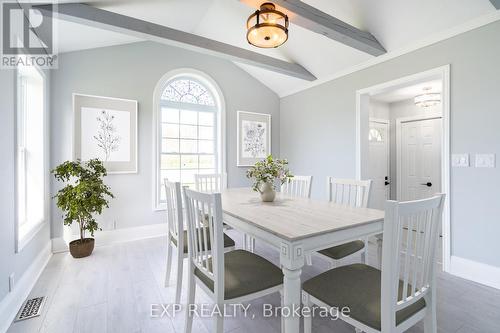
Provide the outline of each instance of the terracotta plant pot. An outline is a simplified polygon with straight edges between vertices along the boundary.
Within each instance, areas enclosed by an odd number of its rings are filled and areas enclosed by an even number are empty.
[[[95,243],[95,240],[92,238],[84,238],[82,243],[80,239],[72,241],[69,244],[69,248],[71,255],[75,258],[81,258],[85,257],[90,256],[93,251]]]
[[[268,183],[264,183],[261,187],[261,193],[260,191],[261,200],[264,202],[273,202],[275,198],[276,194],[275,190],[273,188],[272,184]]]

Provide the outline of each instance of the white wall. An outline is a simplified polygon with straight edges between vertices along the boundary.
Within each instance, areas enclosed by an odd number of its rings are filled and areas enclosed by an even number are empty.
[[[272,114],[272,150],[275,155],[279,156],[279,100],[276,94],[231,62],[217,58],[165,45],[148,42],[137,43],[61,54],[59,58],[59,69],[53,71],[52,79],[51,146],[52,151],[51,168],[71,158],[73,129],[72,93],[80,93],[138,100],[138,150],[139,174],[121,175],[110,175],[105,180],[110,186],[116,197],[101,218],[103,229],[110,229],[116,220],[117,228],[133,227],[165,222],[163,212],[153,212],[153,191],[152,160],[153,156],[152,117],[153,91],[160,78],[166,73],[176,68],[193,68],[204,72],[213,78],[221,88],[226,104],[226,148],[228,183],[229,187],[246,186],[250,184],[245,177],[246,168],[236,168],[236,111],[240,110]],[[62,237],[62,223],[60,210],[53,206],[52,238]],[[52,192],[55,193],[59,185],[52,181]]]
[[[314,198],[326,198],[323,179],[329,175],[340,177],[355,177],[356,107],[355,95],[357,90],[448,64],[451,66],[451,153],[480,152],[500,154],[500,113],[498,109],[500,104],[500,68],[497,63],[500,56],[500,21],[483,27],[323,84],[282,99],[280,112],[281,124],[281,142],[280,149],[281,157],[289,159],[292,170],[298,174],[312,174],[315,178],[312,190]],[[500,186],[500,169],[452,168],[451,173],[451,234],[452,255],[493,266],[500,267],[500,246],[498,242],[500,208],[497,191]]]

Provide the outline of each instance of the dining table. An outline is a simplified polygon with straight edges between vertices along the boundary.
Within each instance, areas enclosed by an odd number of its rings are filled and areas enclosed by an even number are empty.
[[[281,268],[283,273],[283,305],[292,313],[301,306],[301,277],[302,269],[306,262],[305,258],[320,250],[358,239],[363,239],[383,232],[384,211],[375,209],[352,207],[337,204],[322,200],[290,197],[277,192],[274,202],[263,202],[258,193],[249,188],[230,188],[222,191],[221,196],[224,222],[233,228],[249,236],[273,246],[279,251]],[[298,333],[300,328],[300,317],[295,315],[283,317],[284,333]]]

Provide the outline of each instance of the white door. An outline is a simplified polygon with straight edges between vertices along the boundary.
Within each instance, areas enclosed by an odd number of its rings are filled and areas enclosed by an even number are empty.
[[[400,176],[398,180],[400,192],[398,195],[398,199],[403,201],[427,198],[441,191],[441,140],[442,118],[421,120],[401,123],[400,147]]]
[[[389,176],[389,125],[388,121],[370,120],[369,133],[369,161],[368,176],[372,181],[371,196],[369,204],[369,207],[379,209],[384,209],[385,201],[389,199],[390,195]]]

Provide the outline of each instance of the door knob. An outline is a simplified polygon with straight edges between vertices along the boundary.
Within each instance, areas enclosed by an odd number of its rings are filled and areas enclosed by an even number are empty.
[[[427,182],[427,183],[420,184],[428,187],[432,187],[433,184],[431,182]]]

